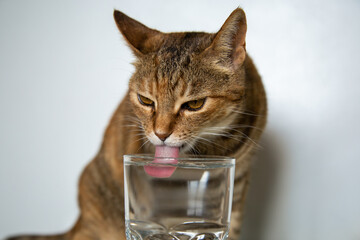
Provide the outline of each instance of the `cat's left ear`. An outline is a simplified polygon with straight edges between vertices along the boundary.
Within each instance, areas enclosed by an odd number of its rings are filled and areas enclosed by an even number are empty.
[[[205,50],[204,54],[211,59],[212,63],[221,68],[227,71],[233,71],[239,68],[243,63],[245,59],[246,55],[246,44],[245,40],[247,28],[245,12],[240,8],[236,8],[231,14],[225,22],[219,31],[217,32],[213,41],[209,48]]]
[[[149,28],[141,23],[131,18],[118,10],[114,10],[114,19],[116,23],[118,28],[124,37],[130,47],[133,51],[136,56],[139,57],[143,56],[145,54],[152,52],[157,51],[161,44],[164,38],[164,34],[159,31]]]

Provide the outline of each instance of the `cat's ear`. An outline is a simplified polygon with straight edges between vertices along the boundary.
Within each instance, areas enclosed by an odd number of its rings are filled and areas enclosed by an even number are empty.
[[[130,47],[138,58],[147,53],[154,52],[158,49],[161,44],[163,40],[163,36],[164,34],[156,30],[147,27],[141,23],[129,17],[123,13],[117,10],[114,10],[114,18],[117,26],[120,31],[124,37]]]
[[[246,17],[244,11],[240,8],[236,8],[227,19],[221,28],[216,34],[212,43],[205,51],[206,56],[211,59],[212,63],[226,71],[233,71],[239,68],[243,63],[245,59],[246,55],[246,45],[245,41],[247,26],[246,21]]]

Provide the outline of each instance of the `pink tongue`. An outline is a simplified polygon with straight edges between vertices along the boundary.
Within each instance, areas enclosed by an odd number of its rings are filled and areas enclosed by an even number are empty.
[[[176,159],[179,155],[179,148],[177,147],[161,146],[156,146],[154,163],[162,163],[175,164],[178,162]],[[162,178],[166,178],[171,176],[176,169],[176,167],[168,166],[155,166],[147,165],[149,166],[144,166],[144,169],[147,174],[153,177]]]

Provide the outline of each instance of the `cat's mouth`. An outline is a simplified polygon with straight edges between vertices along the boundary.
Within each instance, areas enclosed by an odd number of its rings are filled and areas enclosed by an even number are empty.
[[[156,146],[155,153],[155,158],[167,158],[171,159],[180,157],[179,156],[179,153],[180,147],[175,147],[164,145],[159,145],[161,146]]]
[[[160,139],[153,133],[152,133],[148,136],[147,137],[150,143],[154,146],[156,150],[161,148],[159,147],[171,149],[175,149],[177,148],[179,153],[184,154],[188,153],[194,148],[193,146],[195,142],[193,141],[189,141],[182,139],[168,139],[165,141],[160,141]]]
[[[170,145],[163,145],[161,146],[165,146],[177,148],[179,149],[179,154],[185,154],[189,152],[191,148],[192,147],[188,145],[190,144],[185,143],[181,144],[179,147],[175,147]],[[157,146],[158,145],[154,145],[156,149]]]

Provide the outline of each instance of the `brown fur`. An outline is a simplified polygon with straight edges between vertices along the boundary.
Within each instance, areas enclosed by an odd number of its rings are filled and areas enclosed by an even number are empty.
[[[266,121],[266,101],[264,89],[261,80],[251,59],[246,53],[245,46],[246,20],[244,12],[237,8],[230,16],[217,34],[196,32],[164,33],[148,28],[118,11],[114,11],[114,17],[120,31],[137,58],[135,64],[136,70],[129,82],[129,90],[114,114],[105,133],[103,142],[99,152],[83,171],[79,183],[79,204],[81,212],[77,222],[71,230],[63,235],[43,237],[16,237],[10,239],[15,240],[37,239],[42,240],[99,240],[117,240],[125,238],[124,227],[123,164],[122,159],[124,154],[147,153],[154,152],[154,143],[160,141],[155,135],[168,136],[170,144],[183,147],[181,152],[206,155],[223,155],[235,157],[237,161],[230,235],[229,239],[235,239],[239,236],[245,196],[248,185],[250,159],[260,137]],[[205,104],[199,111],[193,112],[181,108],[183,102],[206,98]],[[138,93],[154,101],[155,107],[142,106],[136,97]]]

